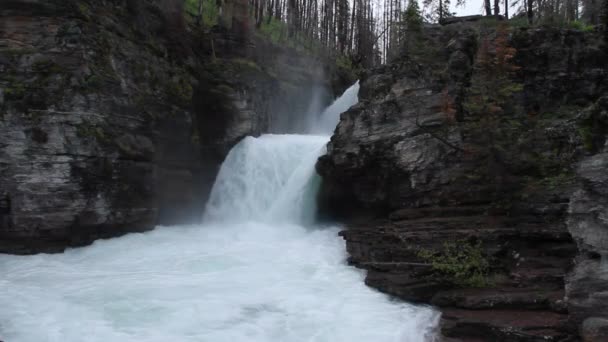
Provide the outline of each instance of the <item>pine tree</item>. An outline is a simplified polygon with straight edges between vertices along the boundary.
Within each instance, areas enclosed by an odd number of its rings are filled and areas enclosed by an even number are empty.
[[[412,47],[417,46],[419,42],[422,29],[422,25],[423,21],[420,9],[417,1],[411,0],[408,5],[405,12],[403,14],[403,19],[402,26],[404,26],[405,36],[405,41],[403,45],[404,50],[405,53],[409,52]]]
[[[430,20],[436,20],[441,23],[443,19],[453,15],[450,11],[450,0],[423,0],[423,4],[427,7],[433,8],[432,12],[428,15]]]

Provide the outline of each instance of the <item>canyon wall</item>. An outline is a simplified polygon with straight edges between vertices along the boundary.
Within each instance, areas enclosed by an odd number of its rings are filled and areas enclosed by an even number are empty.
[[[332,95],[328,63],[307,52],[273,44],[258,36],[219,28],[209,31],[186,23],[180,8],[173,8],[175,2],[163,0],[145,1],[3,0],[0,12],[0,252],[17,253],[53,252],[128,232],[148,230],[159,224],[195,223],[200,220],[206,199],[220,164],[231,146],[246,135],[256,135],[273,130],[282,120],[277,114],[288,110],[295,114],[308,110],[311,94],[316,91],[324,102]]]
[[[343,114],[329,145],[327,155],[320,158],[317,168],[324,180],[321,198],[326,214],[348,222],[343,233],[352,264],[367,270],[366,284],[408,301],[435,305],[444,312],[440,330],[446,341],[571,341],[587,335],[586,341],[604,341],[606,332],[606,297],[605,238],[608,228],[606,221],[606,99],[608,68],[606,50],[598,33],[546,28],[528,29],[512,28],[488,19],[480,22],[427,27],[424,32],[426,46],[408,50],[391,64],[369,72],[361,81],[360,102]]]

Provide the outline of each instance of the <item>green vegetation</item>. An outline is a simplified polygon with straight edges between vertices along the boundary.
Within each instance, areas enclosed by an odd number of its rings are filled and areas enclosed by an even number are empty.
[[[87,4],[80,2],[79,2],[77,6],[78,11],[81,16],[87,21],[90,21],[91,19],[92,14],[93,14],[91,10]]]
[[[177,77],[171,81],[166,83],[165,91],[167,96],[170,101],[174,101],[182,105],[187,105],[191,102],[193,90],[189,80],[185,77]]]
[[[581,21],[577,20],[567,23],[566,26],[567,28],[579,30],[585,32],[591,32],[595,30],[595,26],[593,25],[587,24]]]
[[[356,80],[360,78],[360,76],[364,70],[360,65],[353,63],[352,58],[342,55],[338,55],[335,62],[336,64],[338,74],[343,75],[350,80]]]
[[[530,27],[530,23],[529,23],[528,19],[522,16],[518,16],[518,17],[513,18],[508,21],[509,26],[513,28],[526,28]]]
[[[541,112],[538,116],[540,120],[562,120],[573,119],[577,114],[581,112],[585,108],[575,105],[561,105],[561,106],[550,111]]]
[[[486,287],[492,285],[488,277],[490,270],[490,263],[484,254],[481,241],[473,242],[465,240],[459,240],[454,242],[444,242],[442,250],[436,251],[422,250],[418,252],[418,256],[425,261],[431,264],[434,275],[441,281],[446,282],[461,287]]]
[[[268,20],[265,20],[260,27],[259,32],[261,35],[267,37],[271,42],[276,43],[283,42],[287,35],[287,27],[285,23],[278,19],[272,17]]]
[[[58,64],[51,60],[47,59],[43,59],[37,61],[32,64],[32,71],[39,74],[38,81],[39,83],[46,84],[50,76],[58,74],[63,72],[63,69]]]
[[[513,167],[522,167],[529,164],[525,162],[529,134],[524,134],[532,129],[532,124],[527,116],[513,116],[513,114],[522,112],[514,98],[523,88],[522,84],[515,82],[513,75],[520,68],[512,61],[517,51],[508,44],[509,29],[503,24],[497,29],[495,38],[491,39],[492,33],[487,33],[482,37],[475,65],[476,72],[473,76],[463,105],[466,116],[476,119],[467,123],[469,135],[467,149],[484,161],[478,171],[487,177],[495,180],[495,197],[500,198],[503,192],[513,186],[504,175],[511,171],[516,172]]]
[[[99,126],[94,125],[88,122],[83,121],[80,125],[77,126],[76,132],[79,137],[84,138],[93,138],[100,142],[105,142],[109,141],[109,137],[104,133],[103,129]]]
[[[578,127],[578,132],[582,140],[583,144],[583,145],[587,151],[592,152],[595,148],[594,137],[590,126],[582,125]]]
[[[200,22],[203,27],[209,28],[214,26],[218,24],[219,11],[216,0],[202,0],[202,11],[200,18]],[[184,8],[186,20],[190,22],[197,22],[199,15],[199,0],[186,0]]]
[[[7,83],[4,89],[4,96],[6,100],[20,100],[24,98],[26,94],[26,85],[18,80],[12,76],[7,76],[6,79]]]
[[[563,186],[572,182],[575,178],[574,172],[569,171],[565,171],[553,176],[546,177],[541,180],[541,185],[545,186],[551,190],[555,190]]]
[[[102,78],[95,74],[91,75],[85,79],[85,87],[89,89],[98,89],[103,83],[101,79]]]

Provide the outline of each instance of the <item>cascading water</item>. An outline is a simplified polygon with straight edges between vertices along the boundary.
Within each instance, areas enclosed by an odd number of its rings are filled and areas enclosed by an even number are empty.
[[[314,168],[316,160],[324,151],[327,137],[299,135],[264,135],[258,138],[248,137],[244,139],[231,150],[221,168],[207,205],[205,219],[209,221],[246,221],[310,223],[315,211],[314,202],[319,179]]]
[[[347,110],[358,102],[359,82],[358,80],[357,82],[347,89],[341,97],[340,97],[324,110],[319,117],[310,124],[309,133],[318,134],[330,135],[333,131],[338,123],[340,118],[340,114]]]
[[[314,200],[319,180],[313,166],[329,138],[325,136],[286,135],[265,135],[258,138],[247,137],[233,148],[223,164],[212,192],[203,224],[199,226],[163,227],[150,232],[97,242],[88,247],[68,250],[64,254],[27,256],[0,256],[0,340],[13,342],[68,341],[231,341],[293,341],[364,342],[403,341],[417,342],[429,340],[439,315],[431,309],[397,302],[363,285],[363,272],[345,265],[346,253],[336,227],[313,227]],[[325,128],[319,125],[319,132],[327,132],[340,113],[325,111]],[[357,102],[355,91],[335,102]]]

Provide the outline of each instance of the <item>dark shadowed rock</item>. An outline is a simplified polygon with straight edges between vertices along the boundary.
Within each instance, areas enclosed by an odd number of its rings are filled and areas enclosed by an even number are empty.
[[[595,317],[591,317],[586,319],[583,323],[581,331],[581,336],[584,342],[589,342],[604,341],[608,340],[608,319]]]

